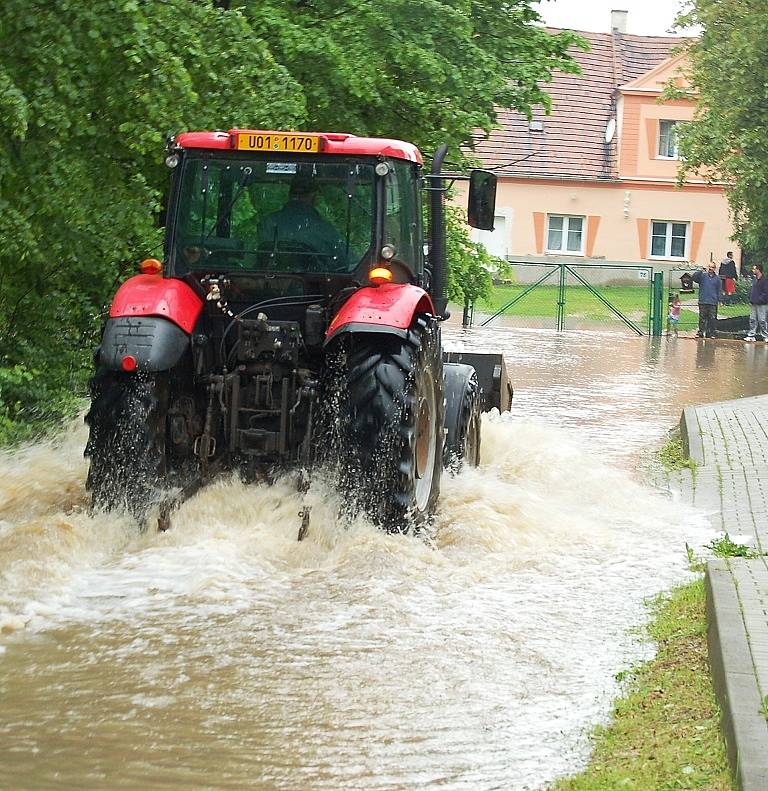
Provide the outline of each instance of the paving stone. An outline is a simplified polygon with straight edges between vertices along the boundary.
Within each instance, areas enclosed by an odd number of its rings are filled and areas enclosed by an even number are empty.
[[[733,772],[741,791],[766,791],[768,787],[768,719],[763,708],[768,692],[768,557],[714,559],[707,564],[706,582],[707,594],[708,639],[714,686],[723,714],[723,727]],[[708,512],[712,525],[734,536],[750,536],[759,553],[768,552],[768,395],[684,409],[681,419],[681,431],[689,456],[699,464],[691,479],[691,491],[681,493],[686,500]]]

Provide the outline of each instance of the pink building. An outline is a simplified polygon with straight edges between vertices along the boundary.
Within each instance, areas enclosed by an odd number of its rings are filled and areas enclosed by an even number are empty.
[[[473,233],[495,255],[525,262],[575,260],[585,263],[641,263],[666,272],[721,259],[728,249],[738,253],[722,184],[707,184],[703,178],[691,175],[682,186],[676,186],[679,161],[675,131],[693,116],[694,99],[661,101],[662,88],[671,79],[686,87],[680,70],[685,57],[676,51],[686,39],[625,34],[626,12],[612,12],[612,33],[581,33],[591,44],[591,52],[573,51],[583,73],[577,75],[557,73],[547,89],[553,99],[551,115],[538,111],[531,122],[517,112],[500,112],[501,128],[477,142],[476,153],[484,167],[493,169],[499,177],[495,231]]]

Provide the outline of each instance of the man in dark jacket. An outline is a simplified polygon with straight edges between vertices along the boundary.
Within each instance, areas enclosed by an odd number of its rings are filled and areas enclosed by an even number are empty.
[[[760,331],[762,341],[768,340],[768,328],[766,320],[768,316],[768,279],[764,277],[763,264],[753,264],[752,271],[754,277],[749,296],[750,310],[749,331],[744,340],[751,343],[756,340],[756,331]]]
[[[321,271],[333,271],[351,268],[345,243],[334,225],[323,217],[314,206],[320,185],[310,176],[297,174],[290,183],[288,201],[281,209],[265,216],[259,225],[258,234],[260,246],[271,247],[276,254],[280,248],[298,250],[299,266],[319,266]]]
[[[693,281],[697,283],[699,287],[698,303],[699,311],[699,320],[697,337],[703,337],[716,338],[717,307],[722,293],[722,282],[715,270],[715,262],[710,262],[707,268],[703,268],[692,275]]]

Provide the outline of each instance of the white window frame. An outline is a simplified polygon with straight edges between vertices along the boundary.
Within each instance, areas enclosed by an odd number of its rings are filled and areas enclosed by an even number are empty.
[[[578,215],[552,214],[547,214],[545,249],[547,254],[554,254],[566,256],[571,255],[584,256],[586,229],[586,216]],[[550,229],[550,225],[551,219],[558,217],[563,219],[562,236],[562,244],[561,249],[553,249],[549,247]],[[580,241],[580,249],[577,251],[567,250],[567,240],[571,220],[581,220]]]
[[[658,134],[656,158],[664,160],[680,160],[678,138],[676,129],[682,122],[672,119],[659,119]],[[662,133],[662,124],[670,124],[670,130],[666,137],[668,139],[670,133],[674,135],[673,150],[672,156],[661,151],[663,137],[665,137]]]
[[[661,260],[684,261],[688,261],[691,237],[691,225],[690,221],[652,219],[649,225],[649,259]],[[672,225],[685,225],[685,248],[682,256],[673,256],[671,253],[672,239]],[[653,254],[654,224],[662,224],[666,225],[665,234],[665,251],[663,255],[657,255]]]

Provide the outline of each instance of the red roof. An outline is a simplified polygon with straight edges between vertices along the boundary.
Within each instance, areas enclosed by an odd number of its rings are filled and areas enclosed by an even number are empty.
[[[676,48],[688,40],[683,38],[630,35],[616,32],[610,33],[579,32],[590,42],[590,52],[574,49],[570,53],[581,67],[582,74],[554,73],[552,82],[543,86],[552,99],[551,115],[547,115],[540,108],[533,112],[533,126],[540,124],[540,132],[532,129],[527,118],[516,111],[500,110],[498,114],[499,129],[492,132],[489,137],[475,138],[475,153],[486,167],[493,168],[499,176],[515,176],[572,179],[607,179],[615,177],[616,147],[617,136],[606,146],[605,133],[608,120],[616,115],[614,101],[618,87],[638,78],[673,55]]]
[[[392,139],[360,137],[345,133],[307,132],[297,134],[320,138],[320,153],[345,156],[378,156],[395,158],[423,164],[422,155],[416,146],[410,143]],[[237,137],[242,134],[255,135],[273,135],[287,133],[264,130],[231,129],[227,132],[188,132],[180,134],[175,142],[183,148],[211,149],[216,150],[235,150]],[[272,152],[290,155],[296,152]]]

